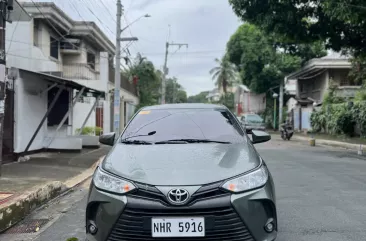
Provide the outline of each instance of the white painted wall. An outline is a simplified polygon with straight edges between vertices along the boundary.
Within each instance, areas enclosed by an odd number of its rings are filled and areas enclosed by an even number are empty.
[[[50,34],[46,31],[45,27],[41,29],[41,43],[42,48],[39,48],[33,45],[33,27],[34,23],[32,19],[31,21],[27,22],[19,22],[7,23],[7,27],[6,48],[8,52],[7,59],[7,67],[14,67],[34,71],[58,71],[62,70],[62,66],[60,61],[53,60],[49,57],[50,47],[50,40],[49,38]]]
[[[87,116],[92,107],[95,102],[96,98],[91,98],[91,99],[90,103],[81,103],[79,102],[75,105],[73,113],[73,125],[72,132],[74,136],[76,132],[76,129],[81,128],[81,127]],[[97,112],[93,111],[90,116],[85,126],[86,127],[95,127],[96,125],[96,113]]]
[[[287,108],[287,111],[288,113],[292,111],[291,110],[295,108],[297,104],[297,100],[296,99],[291,97],[287,102],[286,104]]]
[[[47,109],[47,93],[43,94],[40,94],[43,90],[47,88],[47,83],[38,79],[33,78],[27,75],[23,75],[15,81],[14,114],[15,121],[14,132],[14,152],[17,153],[25,151],[25,149],[45,113]],[[29,150],[37,150],[43,148],[43,143],[47,130],[47,122],[45,121],[38,134],[34,140]]]

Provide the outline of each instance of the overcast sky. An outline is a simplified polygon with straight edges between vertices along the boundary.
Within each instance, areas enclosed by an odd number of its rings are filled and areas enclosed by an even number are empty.
[[[224,53],[226,42],[239,26],[240,22],[229,5],[227,0],[121,0],[125,10],[122,24],[122,28],[141,16],[145,14],[150,14],[151,18],[143,18],[135,23],[122,34],[126,36],[133,36],[138,37],[139,41],[133,44],[129,49],[133,57],[138,51],[155,63],[156,68],[162,69],[164,61],[165,41],[190,44],[188,48],[183,48],[176,52],[177,47],[171,47],[168,59],[169,75],[177,77],[179,82],[191,96],[205,90],[211,90],[214,86],[214,82],[208,72],[211,68],[215,67],[214,58],[220,58]],[[75,20],[95,21],[114,42],[116,25],[116,0],[44,0],[42,1],[54,2]],[[32,0],[36,2],[43,2],[39,0]],[[79,14],[74,8],[78,8]]]

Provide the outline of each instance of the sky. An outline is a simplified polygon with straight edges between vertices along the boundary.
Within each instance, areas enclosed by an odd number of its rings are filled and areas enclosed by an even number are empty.
[[[131,25],[123,33],[123,37],[135,36],[140,40],[129,46],[130,55],[135,56],[139,52],[153,62],[156,68],[162,69],[164,63],[165,47],[165,42],[188,44],[188,48],[184,47],[180,49],[174,46],[170,46],[168,58],[169,77],[177,77],[178,81],[184,88],[189,95],[195,95],[202,91],[214,89],[214,83],[208,71],[217,65],[213,59],[222,57],[225,51],[226,44],[230,37],[241,23],[232,10],[227,0],[121,0],[124,7],[124,14],[122,18],[122,29],[146,13],[152,16],[148,18],[142,18]],[[75,20],[94,21],[114,43],[115,42],[116,22],[116,0],[43,0],[45,2],[53,2]],[[43,2],[40,0],[32,0],[36,2]],[[123,43],[123,48],[128,43]]]

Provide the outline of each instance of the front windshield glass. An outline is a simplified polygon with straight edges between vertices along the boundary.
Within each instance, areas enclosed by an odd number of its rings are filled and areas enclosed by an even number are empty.
[[[250,123],[262,123],[263,121],[263,120],[260,116],[256,115],[247,115],[245,118],[246,121]]]
[[[234,143],[244,142],[244,133],[233,115],[227,111],[223,110],[205,109],[166,109],[162,110],[140,111],[134,118],[126,128],[122,136],[122,140],[126,138],[130,140],[142,140],[152,142],[156,142],[169,140],[186,139],[201,139]],[[136,136],[139,135],[146,135],[151,132],[156,132],[154,135],[146,136]]]

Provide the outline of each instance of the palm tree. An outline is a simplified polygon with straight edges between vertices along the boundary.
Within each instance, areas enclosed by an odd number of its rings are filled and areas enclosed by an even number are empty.
[[[215,61],[218,65],[218,66],[211,69],[209,73],[212,75],[212,80],[216,80],[215,85],[220,89],[222,88],[225,94],[227,93],[227,87],[231,87],[233,83],[237,81],[238,74],[237,69],[234,64],[231,63],[225,55],[220,61],[217,57]]]

